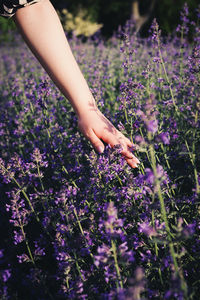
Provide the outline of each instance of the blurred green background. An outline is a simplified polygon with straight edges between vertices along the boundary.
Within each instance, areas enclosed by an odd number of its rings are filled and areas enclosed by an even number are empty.
[[[185,3],[188,3],[190,13],[189,18],[194,21],[197,17],[196,11],[200,0],[124,0],[58,0],[52,0],[51,2],[60,13],[61,20],[64,25],[66,30],[74,30],[75,26],[80,26],[77,32],[81,33],[81,28],[89,26],[88,24],[93,24],[93,27],[87,35],[91,35],[91,32],[100,27],[102,34],[106,37],[110,37],[115,30],[117,30],[118,26],[124,24],[133,14],[133,5],[134,7],[134,12],[139,21],[138,22],[143,23],[142,27],[140,23],[139,33],[143,36],[147,36],[149,28],[154,17],[156,17],[162,31],[162,35],[166,35],[172,33],[180,22],[180,11]],[[10,31],[15,28],[12,19],[0,18],[0,24],[1,38],[3,37],[9,39],[10,37]],[[94,26],[95,25],[101,24],[101,26]],[[83,29],[83,36],[85,31]],[[62,13],[64,8],[64,14]],[[66,23],[70,23],[67,26]]]

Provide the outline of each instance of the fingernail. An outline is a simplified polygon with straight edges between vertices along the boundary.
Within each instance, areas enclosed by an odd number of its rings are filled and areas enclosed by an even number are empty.
[[[140,164],[140,162],[135,156],[134,158],[137,164]]]
[[[136,163],[135,163],[132,165],[136,168],[138,168],[138,164]]]
[[[103,146],[99,146],[97,149],[97,150],[100,154],[103,153],[104,149]]]

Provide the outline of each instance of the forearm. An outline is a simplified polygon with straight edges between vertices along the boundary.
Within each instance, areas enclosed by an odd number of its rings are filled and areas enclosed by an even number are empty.
[[[57,14],[49,0],[42,0],[41,2],[18,10],[14,18],[16,23],[29,47],[33,52],[49,75],[64,95],[68,98],[77,114],[80,115],[84,113],[93,106],[95,106],[95,101],[85,80],[74,58]]]

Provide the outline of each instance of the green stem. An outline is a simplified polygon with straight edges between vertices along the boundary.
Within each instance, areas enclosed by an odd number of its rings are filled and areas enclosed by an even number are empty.
[[[176,105],[174,96],[172,88],[171,83],[168,76],[165,65],[162,54],[160,48],[159,49],[159,55],[161,62],[164,72],[166,80],[168,84],[170,92],[174,107],[175,107],[175,110],[177,114],[179,113],[177,105]]]
[[[161,50],[160,40],[158,37],[158,49],[159,55],[161,62],[162,67],[164,71],[165,78],[168,84],[171,96],[175,110],[178,116],[179,113],[178,108],[176,104],[172,88],[171,83],[168,76],[165,65],[163,57]],[[159,37],[158,31],[158,29],[157,27],[157,33]]]
[[[119,290],[119,286],[122,290],[123,288],[123,283],[121,277],[120,271],[117,258],[117,253],[115,241],[111,240],[112,250],[114,259],[115,267],[117,274],[118,280],[117,287]]]
[[[182,27],[181,34],[181,39],[180,54],[180,78],[183,79],[183,37],[184,39],[183,33],[183,29]]]
[[[19,188],[24,196],[28,203],[30,208],[31,208],[31,210],[35,216],[37,221],[40,223],[40,221],[34,209],[28,196],[24,190],[15,178],[13,176],[13,180]]]
[[[83,282],[84,281],[85,281],[81,272],[81,271],[77,258],[76,252],[74,250],[73,253],[75,258],[75,262],[77,270]]]
[[[42,191],[44,191],[44,188],[41,178],[40,168],[39,167],[38,162],[36,162],[37,166],[37,170],[39,178],[40,183],[42,188]]]
[[[64,166],[62,166],[62,169],[68,176],[69,174],[67,170]],[[73,180],[71,181],[75,188],[78,188],[78,186],[77,186],[75,181]]]
[[[29,246],[28,239],[27,241],[23,226],[20,221],[20,227],[25,241],[28,252],[32,263],[33,263],[34,266],[35,264],[35,260],[34,262],[33,256],[31,250]]]
[[[192,163],[194,170],[194,174],[196,185],[196,190],[197,194],[200,194],[200,188],[198,180],[198,174],[195,161],[195,146],[194,142],[192,146],[193,150],[193,153],[191,153],[187,140],[185,140],[185,143],[187,148],[191,163]]]
[[[159,276],[162,286],[163,284],[163,282],[161,269],[159,266],[158,271]],[[158,259],[158,245],[156,241],[154,241],[155,251],[156,256]],[[155,223],[154,210],[152,210],[152,221],[153,227],[155,230]],[[154,203],[154,200],[153,201]]]
[[[154,172],[155,180],[155,185],[156,189],[160,204],[161,209],[161,213],[163,220],[165,224],[166,229],[169,242],[169,245],[170,251],[173,261],[176,273],[179,274],[178,266],[175,253],[174,248],[172,241],[171,234],[168,222],[167,215],[165,207],[164,201],[161,190],[160,184],[157,178],[158,178],[156,166],[156,162],[155,153],[154,149],[153,144],[150,144],[150,154],[153,172]],[[151,135],[149,132],[149,139],[151,142]]]
[[[172,234],[171,234],[168,222],[166,210],[164,200],[162,195],[161,188],[158,178],[156,166],[155,150],[152,144],[150,144],[150,152],[152,167],[156,181],[155,179],[155,185],[157,194],[159,199],[161,210],[161,214],[166,227],[167,235],[169,243],[169,248],[170,252],[173,262],[175,270],[176,275],[180,278],[181,282],[181,287],[186,297],[187,293],[187,286],[186,284],[183,276],[181,270],[179,270],[179,269],[176,257],[178,255],[176,255],[172,239]],[[151,141],[151,133],[149,133],[149,141]]]

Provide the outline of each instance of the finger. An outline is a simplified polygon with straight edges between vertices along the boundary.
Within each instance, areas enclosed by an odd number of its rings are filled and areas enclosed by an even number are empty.
[[[132,148],[133,144],[129,141],[129,139],[122,135],[119,139],[119,142],[122,147],[121,154],[125,156],[125,157],[130,159],[134,159],[135,163],[140,163],[139,161],[130,150],[130,145]]]
[[[131,148],[132,147],[134,147],[134,145],[128,138],[124,136],[124,139],[127,145],[127,146]]]
[[[123,154],[126,160],[129,160],[137,165],[138,164],[140,164],[140,160],[139,162],[138,158],[136,158],[133,154],[133,153],[128,150],[124,149],[126,150],[122,150],[121,152],[122,156]]]
[[[130,148],[134,149],[135,147],[135,145],[131,142],[129,138],[125,137],[122,133],[121,135],[121,131],[119,134],[119,139],[121,142],[126,144],[128,148]]]
[[[141,163],[139,161],[133,154],[130,150],[129,147],[132,147],[133,145],[129,140],[129,139],[125,137],[125,136],[120,133],[116,138],[115,135],[114,135],[110,133],[104,132],[104,135],[101,137],[103,141],[110,145],[112,148],[116,146],[117,145],[121,145],[122,149],[121,151],[120,151],[122,155],[126,158],[130,159],[134,159],[134,163],[139,164],[137,163]]]
[[[133,153],[130,151],[126,145],[122,145],[122,149],[121,154],[125,156],[126,158],[133,159],[134,157]]]
[[[93,147],[98,153],[102,153],[104,150],[104,145],[101,140],[97,137],[93,130],[90,130],[87,136],[87,137],[90,141]]]
[[[105,130],[104,129],[101,135],[102,136],[99,136],[105,143],[111,145],[109,146],[114,147],[114,145],[119,144],[117,137],[112,133]]]
[[[137,162],[133,159],[131,159],[125,158],[127,162],[131,168],[138,168],[138,163],[135,163]]]

